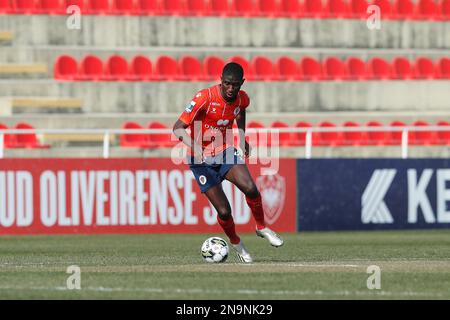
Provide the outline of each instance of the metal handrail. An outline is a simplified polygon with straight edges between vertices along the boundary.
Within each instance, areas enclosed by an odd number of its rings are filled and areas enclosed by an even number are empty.
[[[312,156],[312,148],[313,144],[312,137],[313,133],[367,132],[402,132],[401,146],[402,148],[402,158],[405,159],[408,157],[408,132],[439,132],[450,131],[449,126],[439,126],[431,125],[429,126],[401,126],[395,127],[391,126],[369,127],[365,126],[357,127],[310,127],[300,128],[296,127],[286,128],[247,128],[245,132],[252,133],[306,133],[305,142],[305,158],[310,159]],[[77,134],[81,135],[92,134],[103,134],[103,158],[109,158],[110,142],[110,136],[117,134],[171,134],[172,129],[0,129],[0,159],[4,157],[4,134]],[[233,130],[238,133],[238,128]]]

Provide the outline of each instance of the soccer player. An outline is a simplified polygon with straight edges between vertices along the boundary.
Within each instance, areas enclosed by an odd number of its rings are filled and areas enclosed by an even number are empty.
[[[250,103],[249,97],[241,88],[245,80],[242,66],[236,63],[228,63],[223,70],[220,84],[211,87],[200,91],[189,104],[174,125],[173,131],[176,137],[190,149],[189,165],[201,190],[218,212],[217,221],[227,235],[241,262],[252,263],[252,258],[236,231],[230,205],[221,185],[225,179],[237,186],[245,195],[246,199],[256,223],[256,234],[261,237],[267,239],[272,246],[279,247],[283,245],[283,239],[273,231],[266,226],[261,196],[240,153],[233,145],[233,124],[235,119],[239,130],[240,144],[240,149],[244,151],[245,157],[250,155],[250,147],[245,138],[246,116],[246,109]],[[187,127],[191,129],[191,135],[186,131]]]

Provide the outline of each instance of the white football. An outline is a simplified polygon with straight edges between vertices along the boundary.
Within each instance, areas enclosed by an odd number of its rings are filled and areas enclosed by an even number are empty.
[[[201,253],[203,258],[206,262],[213,263],[221,263],[225,262],[228,256],[229,252],[229,248],[227,243],[224,239],[217,237],[213,237],[206,239],[201,248]]]

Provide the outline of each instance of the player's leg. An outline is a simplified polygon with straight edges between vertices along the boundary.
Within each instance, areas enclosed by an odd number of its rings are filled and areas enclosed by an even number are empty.
[[[252,259],[238,235],[236,234],[235,225],[231,211],[231,207],[227,198],[223,190],[221,184],[214,186],[205,191],[205,194],[218,213],[217,219],[219,224],[222,228],[228,237],[233,247],[236,251],[241,262],[251,263]]]
[[[272,245],[276,247],[282,246],[284,242],[282,238],[266,226],[264,217],[264,213],[261,196],[246,165],[244,164],[237,164],[230,169],[225,176],[225,178],[235,185],[245,194],[247,203],[250,208],[257,225],[256,234],[261,237],[266,238],[270,243]]]

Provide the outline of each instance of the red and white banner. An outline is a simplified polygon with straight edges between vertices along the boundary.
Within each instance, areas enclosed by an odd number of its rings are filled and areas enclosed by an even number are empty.
[[[189,233],[222,232],[216,221],[216,214],[205,196],[201,194],[193,175],[187,165],[174,165],[170,159],[151,159],[10,159],[0,160],[0,235],[49,234],[141,233]],[[278,232],[296,232],[296,159],[281,159],[279,173],[268,176],[260,176],[260,165],[249,165],[250,170],[261,193],[268,223]],[[225,181],[223,186],[231,205],[238,232],[253,232],[255,227],[253,218],[243,195],[236,187]]]

